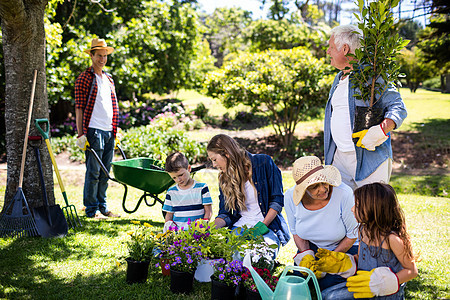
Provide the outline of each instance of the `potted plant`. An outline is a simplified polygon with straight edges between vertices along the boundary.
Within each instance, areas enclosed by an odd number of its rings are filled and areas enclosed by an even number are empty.
[[[233,299],[235,295],[237,286],[238,286],[241,280],[241,277],[244,271],[242,261],[238,260],[234,260],[228,261],[223,258],[216,260],[211,263],[213,267],[214,271],[211,277],[211,299]]]
[[[131,284],[134,283],[142,283],[147,280],[149,264],[153,255],[153,250],[156,245],[154,238],[155,233],[149,229],[153,226],[148,223],[141,224],[139,221],[131,221],[136,225],[135,229],[128,232],[130,239],[126,243],[128,251],[128,255],[126,259],[127,265],[126,281]]]
[[[269,287],[274,291],[279,278],[273,274],[278,273],[277,268],[281,265],[273,259],[274,249],[269,245],[265,241],[261,243],[253,243],[248,245],[248,249],[244,251],[244,256],[249,253],[251,255],[252,265],[253,267]],[[245,299],[261,299],[261,297],[256,286],[250,271],[245,268],[246,272],[242,273],[242,285],[245,290]]]
[[[354,128],[353,132],[357,132],[369,128],[382,122],[384,118],[384,113],[381,108],[376,105],[378,100],[389,85],[399,82],[398,78],[400,74],[400,65],[396,61],[399,51],[407,45],[409,41],[401,38],[398,34],[397,25],[395,22],[392,9],[398,5],[399,0],[386,0],[368,1],[367,6],[364,0],[356,0],[361,16],[354,14],[358,21],[358,28],[362,31],[361,45],[361,49],[356,49],[354,54],[347,54],[353,58],[351,62],[353,69],[350,79],[357,88],[354,98],[364,101],[368,107],[356,106]],[[354,139],[355,143],[359,139]]]
[[[251,274],[249,270],[245,270],[247,271],[241,275],[243,285],[246,291],[246,299],[250,300],[251,299],[261,299],[261,297]],[[279,277],[273,274],[270,270],[266,268],[262,268],[254,267],[255,271],[259,274],[264,281],[271,290],[274,291],[278,282]]]
[[[170,269],[171,282],[170,287],[171,291],[175,293],[190,293],[192,290],[194,274],[195,271],[199,262],[204,256],[199,245],[195,243],[194,236],[188,231],[173,229],[175,230],[169,230],[170,234],[169,238],[164,241],[164,243],[160,243],[160,251],[159,256],[169,263],[165,267]]]

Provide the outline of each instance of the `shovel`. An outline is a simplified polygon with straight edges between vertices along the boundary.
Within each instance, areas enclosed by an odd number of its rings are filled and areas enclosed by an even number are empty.
[[[37,141],[41,142],[42,140],[41,136],[29,136],[30,145],[34,148],[34,152],[36,157],[41,185],[43,201],[44,206],[33,208],[33,212],[38,232],[41,237],[63,237],[67,235],[68,229],[68,225],[66,219],[62,210],[59,205],[48,205],[48,200],[45,185],[41,162],[40,157],[39,144],[36,144]]]
[[[50,156],[59,184],[66,206],[62,208],[69,222],[69,227],[74,228],[78,226],[82,226],[78,216],[74,205],[69,205],[67,197],[63,183],[57,166],[49,140],[49,121],[46,119],[35,119],[35,124],[42,137],[43,137],[46,143]],[[46,124],[46,130],[44,131],[40,125],[42,123]]]

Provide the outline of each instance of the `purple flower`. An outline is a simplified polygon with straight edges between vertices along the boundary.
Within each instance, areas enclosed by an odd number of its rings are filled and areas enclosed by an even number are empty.
[[[167,270],[171,269],[170,268],[170,265],[168,264],[167,264],[163,267]]]
[[[193,263],[193,261],[190,257],[187,261],[188,265],[189,264]]]
[[[224,274],[220,274],[219,277],[220,280],[224,280],[225,279],[225,275]]]

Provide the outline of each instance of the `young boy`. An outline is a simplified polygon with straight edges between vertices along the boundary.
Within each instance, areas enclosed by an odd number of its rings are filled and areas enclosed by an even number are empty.
[[[206,183],[200,183],[194,180],[190,175],[191,167],[186,157],[181,152],[176,152],[169,155],[166,160],[165,169],[177,184],[168,189],[162,210],[166,212],[164,230],[165,233],[170,227],[175,225],[179,228],[187,229],[189,220],[193,222],[198,219],[210,219],[212,215],[212,200]]]

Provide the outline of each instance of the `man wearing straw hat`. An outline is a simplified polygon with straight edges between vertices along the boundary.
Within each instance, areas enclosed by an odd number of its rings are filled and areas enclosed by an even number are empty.
[[[295,264],[311,269],[319,279],[319,285],[322,290],[346,280],[341,276],[334,274],[326,274],[317,270],[315,257],[318,249],[323,248],[331,251],[356,254],[358,249],[356,240],[358,235],[358,223],[351,210],[354,205],[353,190],[342,182],[340,172],[336,167],[329,165],[323,165],[318,157],[312,156],[306,156],[298,159],[294,162],[292,175],[296,185],[285,192],[284,205],[289,226],[298,250],[294,258]],[[356,272],[356,265],[351,271]]]
[[[99,164],[91,152],[86,150],[86,146],[90,146],[97,153],[107,170],[110,170],[115,144],[115,140],[118,124],[118,115],[119,113],[117,99],[113,80],[110,74],[102,71],[107,61],[107,56],[113,52],[114,48],[108,47],[105,40],[94,38],[91,43],[90,47],[83,52],[90,55],[92,65],[79,75],[75,83],[75,107],[77,131],[77,146],[85,151],[86,161],[86,171],[83,195],[83,200],[86,216],[90,218],[98,218],[121,217],[108,210],[106,202],[106,192],[108,185],[108,179],[106,175],[101,172]]]

